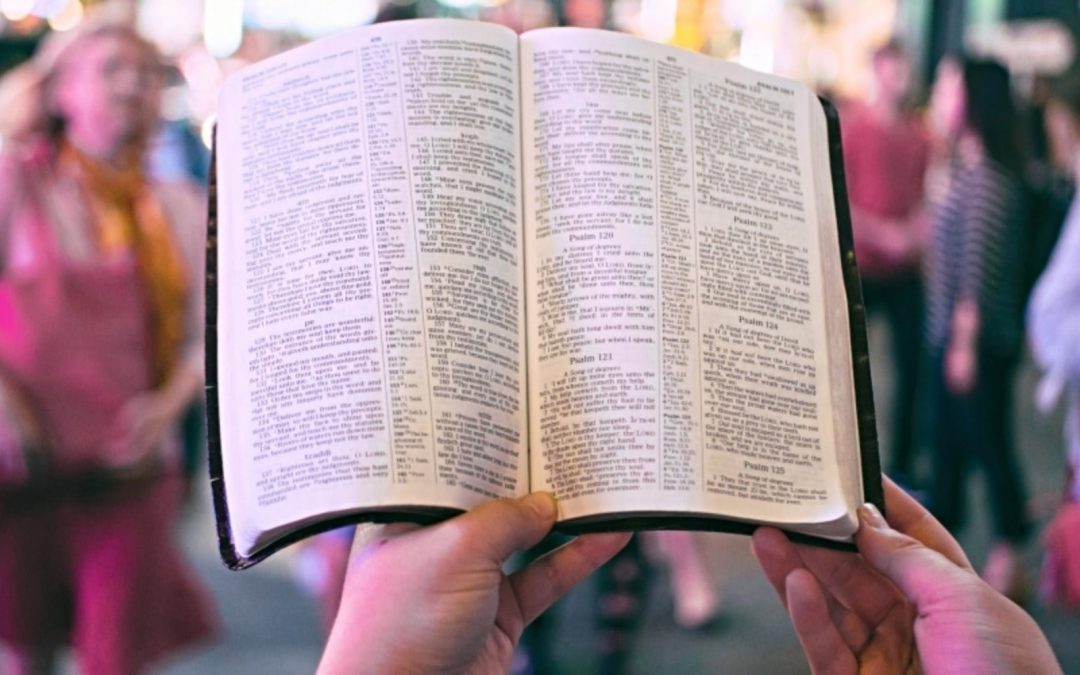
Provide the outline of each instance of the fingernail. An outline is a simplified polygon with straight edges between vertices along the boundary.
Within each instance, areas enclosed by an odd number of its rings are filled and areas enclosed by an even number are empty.
[[[868,526],[875,529],[885,529],[889,526],[882,515],[875,505],[871,503],[864,503],[858,510],[859,517],[862,522]]]
[[[529,494],[521,500],[534,509],[539,516],[547,520],[554,520],[557,514],[557,503],[555,497],[551,492],[540,491]]]

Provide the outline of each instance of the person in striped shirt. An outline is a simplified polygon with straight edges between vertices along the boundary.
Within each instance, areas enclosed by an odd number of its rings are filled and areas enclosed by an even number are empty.
[[[1025,194],[1014,104],[1007,69],[992,60],[946,60],[939,70],[931,103],[933,116],[951,146],[947,189],[936,214],[928,257],[926,343],[931,356],[934,412],[932,474],[928,505],[943,524],[954,532],[962,523],[968,467],[975,462],[986,474],[995,540],[982,575],[997,590],[1016,597],[1026,590],[1017,552],[1030,531],[1023,483],[1013,447],[1011,424],[1012,386],[1023,340]]]

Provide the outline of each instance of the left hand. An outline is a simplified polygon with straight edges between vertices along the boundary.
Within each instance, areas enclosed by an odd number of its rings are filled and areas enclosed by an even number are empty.
[[[373,526],[357,534],[344,586],[341,604],[319,670],[321,675],[367,672],[419,673],[506,672],[523,629],[555,601],[621,549],[629,539],[629,534],[584,535],[508,577],[501,568],[511,554],[539,543],[555,524],[556,504],[550,495],[538,492],[520,499],[491,501],[446,522],[425,529],[410,525]]]
[[[179,416],[174,406],[165,395],[156,391],[150,391],[132,397],[122,408],[115,421],[115,428],[120,433],[119,438],[110,456],[114,469],[124,469],[140,467],[149,462],[158,452],[170,428]]]

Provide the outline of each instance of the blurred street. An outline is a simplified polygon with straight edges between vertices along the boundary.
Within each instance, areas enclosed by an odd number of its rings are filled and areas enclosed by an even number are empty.
[[[707,632],[685,632],[673,622],[671,594],[664,569],[655,571],[645,619],[631,663],[631,673],[807,673],[804,657],[784,612],[751,558],[747,538],[725,535],[709,535],[705,555],[723,598],[723,618]],[[223,642],[212,649],[191,655],[163,671],[169,675],[301,673],[312,672],[317,664],[322,640],[313,601],[299,590],[292,577],[292,558],[287,551],[247,572],[229,572],[218,562],[208,501],[203,499],[186,524],[185,541],[208,585],[212,588],[227,626]],[[1060,418],[1040,418],[1030,404],[1035,374],[1029,362],[1022,369],[1016,400],[1018,440],[1033,508],[1038,511],[1038,524],[1044,524],[1056,505],[1063,481],[1063,468]],[[564,673],[593,673],[592,608],[593,589],[586,584],[557,606],[556,659]],[[1080,615],[1064,615],[1035,605],[1030,608],[1047,634],[1066,673],[1080,673]],[[985,514],[977,512],[961,538],[977,569],[985,557],[988,539]],[[1036,538],[1026,552],[1032,582],[1037,579],[1040,549]],[[889,391],[893,373],[883,370],[874,372],[877,391]],[[884,334],[871,325],[871,344],[875,353],[883,348]],[[981,485],[976,484],[969,502],[979,504]],[[880,428],[884,429],[890,420],[881,419]],[[888,407],[878,402],[879,413]]]

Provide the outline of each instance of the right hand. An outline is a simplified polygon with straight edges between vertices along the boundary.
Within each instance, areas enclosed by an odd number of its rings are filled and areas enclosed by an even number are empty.
[[[887,522],[874,507],[860,507],[860,527],[855,537],[859,555],[791,544],[778,529],[760,527],[753,537],[754,554],[786,607],[814,673],[1058,673],[1062,672],[1044,635],[1030,615],[978,578],[956,540],[921,505],[886,478]]]

